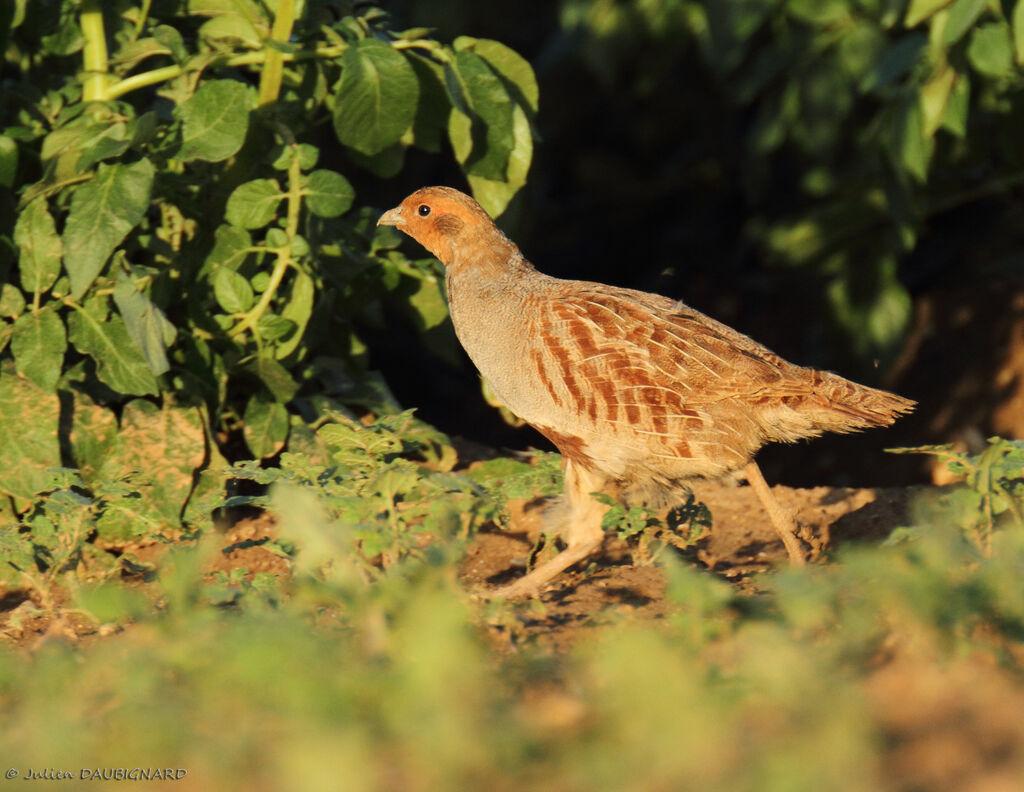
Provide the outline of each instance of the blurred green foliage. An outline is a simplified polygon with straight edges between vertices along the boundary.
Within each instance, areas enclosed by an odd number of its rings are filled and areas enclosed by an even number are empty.
[[[739,260],[800,270],[802,282],[819,285],[829,318],[864,368],[891,363],[902,347],[912,314],[911,289],[927,288],[943,270],[970,281],[1002,269],[1020,272],[1018,187],[1024,174],[1024,151],[1019,143],[1024,53],[1024,9],[1019,2],[866,0],[759,0],[563,0],[559,26],[544,54],[541,81],[553,99],[545,138],[559,149],[540,172],[556,167],[560,199],[576,202],[559,220],[600,225],[604,249],[615,245],[607,277],[623,279],[621,262],[650,271],[647,283],[662,290],[680,288],[657,271],[706,269],[732,281]],[[598,99],[567,104],[572,82],[590,78]],[[568,130],[587,123],[594,139],[562,139]],[[775,282],[794,285],[799,280],[780,272]],[[598,248],[585,250],[594,264],[602,259]]]
[[[957,450],[951,445],[890,449],[894,453],[928,454],[937,457],[945,463],[947,470],[962,479],[962,484],[946,489],[932,499],[920,499],[918,520],[923,526],[912,530],[921,531],[936,520],[952,520],[981,551],[987,554],[991,553],[993,535],[997,528],[1011,525],[1017,528],[1024,528],[1024,441],[1013,441],[993,436],[981,453],[973,455]]]
[[[1007,651],[1024,636],[1024,533],[1016,525],[994,535],[990,556],[984,556],[953,525],[935,525],[917,538],[883,547],[847,548],[833,565],[790,569],[763,580],[763,593],[744,596],[713,576],[666,557],[667,596],[673,606],[660,624],[638,622],[621,611],[571,651],[556,653],[537,644],[517,640],[516,627],[529,622],[533,611],[469,602],[453,578],[458,553],[442,542],[426,553],[402,556],[379,575],[368,577],[353,563],[350,522],[322,505],[335,497],[329,480],[320,494],[307,484],[276,484],[272,503],[281,515],[282,541],[296,548],[293,575],[287,583],[262,577],[247,582],[207,578],[202,572],[203,542],[195,550],[177,549],[160,563],[150,595],[161,605],[156,612],[135,603],[134,625],[87,648],[71,648],[52,638],[34,651],[0,650],[1,728],[8,764],[23,774],[28,768],[169,767],[186,769],[191,789],[279,789],[301,778],[303,789],[490,789],[888,790],[913,788],[913,767],[898,776],[884,763],[893,741],[884,704],[871,692],[880,657],[910,651],[916,668],[940,668],[967,654],[987,656],[1019,671],[1019,656]],[[94,608],[106,602],[110,618],[133,602],[112,597],[113,583],[81,589],[79,601]],[[500,625],[517,650],[495,650],[481,621]]]

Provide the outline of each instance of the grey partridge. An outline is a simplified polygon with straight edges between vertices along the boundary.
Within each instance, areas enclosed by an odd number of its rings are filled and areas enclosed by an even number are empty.
[[[910,411],[915,402],[890,393],[862,386],[831,373],[793,365],[741,333],[679,302],[662,296],[591,282],[556,279],[536,270],[475,200],[451,187],[427,187],[416,191],[378,220],[413,237],[445,265],[450,313],[458,338],[496,396],[514,413],[545,435],[561,452],[565,470],[564,551],[491,595],[511,598],[532,595],[557,574],[594,553],[603,542],[602,518],[608,507],[591,495],[604,492],[626,503],[661,501],[695,477],[715,478],[741,471],[762,502],[793,563],[805,563],[793,518],[777,504],[753,457],[763,444],[891,424],[899,414]]]

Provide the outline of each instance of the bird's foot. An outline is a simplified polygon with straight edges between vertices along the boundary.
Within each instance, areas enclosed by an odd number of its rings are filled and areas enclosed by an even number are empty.
[[[538,597],[543,586],[569,567],[593,554],[601,545],[604,535],[599,533],[585,540],[569,546],[555,557],[529,572],[523,577],[503,586],[480,593],[488,598],[521,599]]]

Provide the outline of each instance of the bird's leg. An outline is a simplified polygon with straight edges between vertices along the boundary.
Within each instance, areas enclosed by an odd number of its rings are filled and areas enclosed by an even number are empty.
[[[806,563],[804,553],[796,536],[797,526],[791,514],[780,506],[763,476],[756,462],[752,460],[743,470],[743,474],[766,510],[773,526],[784,544],[792,564],[800,567]]]
[[[571,460],[566,460],[565,481],[565,491],[569,510],[567,526],[561,535],[567,546],[561,553],[528,573],[523,577],[505,586],[486,592],[488,597],[520,598],[538,595],[541,586],[575,563],[588,557],[600,547],[604,536],[601,526],[602,519],[609,507],[592,498],[590,493],[599,491],[605,482],[602,477],[581,467]]]

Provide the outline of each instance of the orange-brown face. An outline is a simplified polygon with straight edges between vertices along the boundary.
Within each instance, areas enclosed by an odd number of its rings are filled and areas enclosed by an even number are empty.
[[[378,221],[377,225],[392,225],[416,240],[446,265],[453,259],[453,246],[462,235],[493,226],[493,221],[475,200],[455,189],[439,186],[422,188],[411,194],[398,206],[384,213]]]

